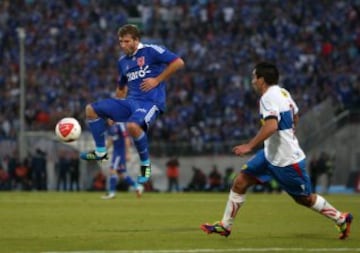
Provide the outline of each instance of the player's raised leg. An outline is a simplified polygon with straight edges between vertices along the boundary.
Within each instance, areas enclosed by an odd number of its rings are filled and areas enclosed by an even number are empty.
[[[299,204],[312,209],[314,211],[334,221],[340,233],[339,239],[344,239],[348,237],[350,233],[350,228],[353,217],[350,213],[343,213],[336,208],[331,204],[322,196],[318,194],[312,193],[311,182],[310,178],[307,173],[306,168],[306,164],[305,159],[297,163],[282,168],[281,170],[275,166],[270,166],[271,171],[277,178],[281,187]]]
[[[95,150],[87,151],[88,152],[83,152],[80,154],[80,158],[86,160],[100,160],[107,159],[107,153],[105,141],[105,134],[107,126],[107,125],[106,121],[102,118],[98,117],[98,116],[93,108],[93,104],[88,104],[86,107],[86,117],[88,121],[88,124],[94,140],[95,142]]]

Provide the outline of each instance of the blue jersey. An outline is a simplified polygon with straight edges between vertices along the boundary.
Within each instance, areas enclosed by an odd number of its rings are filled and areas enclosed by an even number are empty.
[[[161,111],[165,111],[166,95],[165,82],[162,82],[153,89],[147,92],[141,91],[140,85],[144,79],[157,77],[166,68],[168,64],[177,59],[177,55],[163,47],[156,45],[140,43],[136,52],[131,56],[122,56],[118,62],[118,70],[120,75],[119,82],[119,86],[128,86],[128,91],[127,98],[137,100],[151,102],[155,104]]]

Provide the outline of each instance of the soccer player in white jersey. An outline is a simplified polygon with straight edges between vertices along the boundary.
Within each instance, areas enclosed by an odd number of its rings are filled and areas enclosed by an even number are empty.
[[[233,152],[237,155],[241,156],[249,153],[255,149],[260,144],[264,143],[264,148],[257,151],[256,155],[248,160],[234,181],[231,189],[222,219],[222,220],[213,224],[206,223],[201,225],[200,228],[207,233],[216,233],[226,237],[230,235],[235,218],[239,210],[244,203],[247,189],[254,184],[267,182],[272,177],[276,179],[282,188],[299,204],[309,208],[322,215],[334,221],[337,226],[340,233],[339,239],[344,239],[348,237],[350,232],[350,227],[353,217],[351,213],[341,212],[333,206],[323,197],[317,194],[312,193],[310,179],[306,171],[306,162],[305,155],[298,142],[295,132],[295,127],[298,120],[298,108],[288,91],[278,86],[279,74],[277,67],[271,63],[261,62],[255,66],[252,75],[252,84],[256,92],[261,95],[259,103],[262,126],[255,137],[254,137],[247,143],[233,147]]]
[[[140,43],[141,33],[135,25],[128,24],[121,27],[118,32],[118,38],[120,47],[124,54],[118,61],[119,80],[117,88],[117,93],[122,93],[124,89],[127,89],[127,97],[122,99],[116,98],[110,98],[98,101],[87,105],[85,111],[89,127],[95,142],[95,150],[81,153],[80,157],[85,160],[102,160],[107,158],[107,152],[105,144],[106,119],[109,118],[116,122],[126,122],[126,127],[131,137],[132,137],[140,158],[140,174],[137,179],[138,183],[146,183],[149,179],[151,175],[151,165],[148,144],[147,131],[150,125],[152,125],[158,116],[165,111],[166,97],[166,92],[165,81],[170,78],[173,74],[184,66],[184,62],[179,56],[167,49],[158,45],[151,45]]]

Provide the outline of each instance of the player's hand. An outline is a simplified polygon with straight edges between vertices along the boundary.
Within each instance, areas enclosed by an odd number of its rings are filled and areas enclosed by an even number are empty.
[[[235,154],[236,155],[241,156],[251,152],[252,151],[252,147],[251,149],[250,145],[246,144],[242,144],[242,145],[235,146],[232,150]]]
[[[146,92],[154,88],[158,85],[158,80],[157,82],[156,78],[145,78],[147,79],[143,79],[143,81],[140,86],[140,89],[145,92]]]

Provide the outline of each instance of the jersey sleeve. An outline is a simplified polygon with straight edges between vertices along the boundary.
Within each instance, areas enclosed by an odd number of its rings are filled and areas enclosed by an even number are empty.
[[[120,75],[122,76],[119,76],[118,81],[118,85],[119,87],[123,87],[127,85],[127,80],[125,76],[124,75]]]
[[[152,50],[151,49],[151,54],[154,60],[155,58],[157,62],[162,63],[168,64],[180,57],[166,48],[156,45],[149,45],[149,46]]]
[[[123,87],[127,85],[127,78],[125,73],[122,68],[121,63],[121,57],[118,62],[118,71],[119,75],[118,80],[118,85],[119,87]]]
[[[277,103],[268,96],[263,96],[260,100],[260,113],[262,117],[263,120],[265,120],[269,118],[276,118],[279,122],[280,118],[280,109]]]
[[[288,98],[289,104],[290,104],[290,108],[291,108],[294,115],[298,114],[299,110],[299,109],[296,103],[293,99],[291,95],[286,89],[282,88],[281,91],[285,93],[287,98]]]
[[[299,110],[299,109],[296,103],[292,98],[291,96],[290,99],[293,110],[294,115],[298,114]]]

